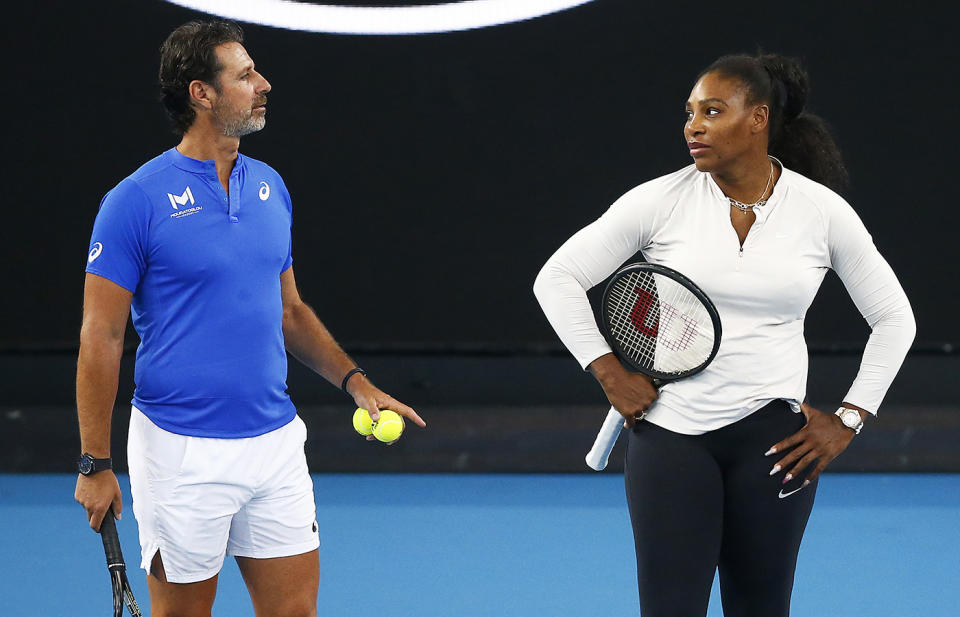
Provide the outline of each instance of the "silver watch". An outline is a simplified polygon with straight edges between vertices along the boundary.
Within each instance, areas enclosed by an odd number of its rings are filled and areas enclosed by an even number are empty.
[[[864,424],[859,412],[857,410],[840,406],[835,413],[835,415],[839,416],[844,426],[854,431],[855,434],[859,434]]]

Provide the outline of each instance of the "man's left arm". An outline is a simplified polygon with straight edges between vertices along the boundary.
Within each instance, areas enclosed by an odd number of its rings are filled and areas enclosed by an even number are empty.
[[[298,360],[339,388],[345,375],[358,366],[339,345],[311,308],[301,298],[296,284],[292,265],[280,275],[283,310],[282,328],[287,350]],[[346,389],[358,406],[368,410],[375,421],[378,417],[378,409],[391,409],[422,427],[427,425],[413,409],[377,388],[366,376],[356,372],[347,380]]]

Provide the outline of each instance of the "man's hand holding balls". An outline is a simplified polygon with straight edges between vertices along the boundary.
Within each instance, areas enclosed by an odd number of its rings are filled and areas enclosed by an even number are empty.
[[[384,443],[391,444],[397,441],[403,433],[404,423],[402,416],[392,410],[384,409],[379,410],[379,418],[374,422],[366,409],[358,408],[355,412],[353,418],[353,426],[358,433],[366,436],[370,439],[374,438]]]
[[[357,374],[348,381],[346,389],[353,398],[358,407],[353,416],[353,425],[356,431],[370,440],[378,440],[389,445],[398,440],[404,429],[404,417],[422,428],[426,426],[426,422],[410,407],[381,391],[368,380],[365,375]]]

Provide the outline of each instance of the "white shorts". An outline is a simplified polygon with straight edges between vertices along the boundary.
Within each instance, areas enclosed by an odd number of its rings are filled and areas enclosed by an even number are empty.
[[[128,442],[128,461],[134,515],[138,523],[141,548],[141,567],[148,572],[155,553],[160,551],[167,580],[176,583],[196,582],[211,578],[220,571],[226,555],[259,558],[271,558],[302,554],[318,548],[319,540],[312,480],[308,471],[304,450],[306,428],[299,416],[287,424],[266,434],[250,438],[228,439],[185,436],[169,432],[156,426],[138,409],[132,408]]]

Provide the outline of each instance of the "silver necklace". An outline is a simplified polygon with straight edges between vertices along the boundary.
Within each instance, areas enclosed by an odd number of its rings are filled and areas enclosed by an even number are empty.
[[[741,212],[746,213],[752,210],[753,207],[762,207],[767,203],[768,199],[763,199],[763,197],[767,192],[770,187],[773,178],[774,168],[772,161],[770,163],[770,174],[768,178],[768,181],[760,197],[762,198],[752,204],[747,204],[739,201],[731,197],[728,197],[731,206],[738,208]]]

